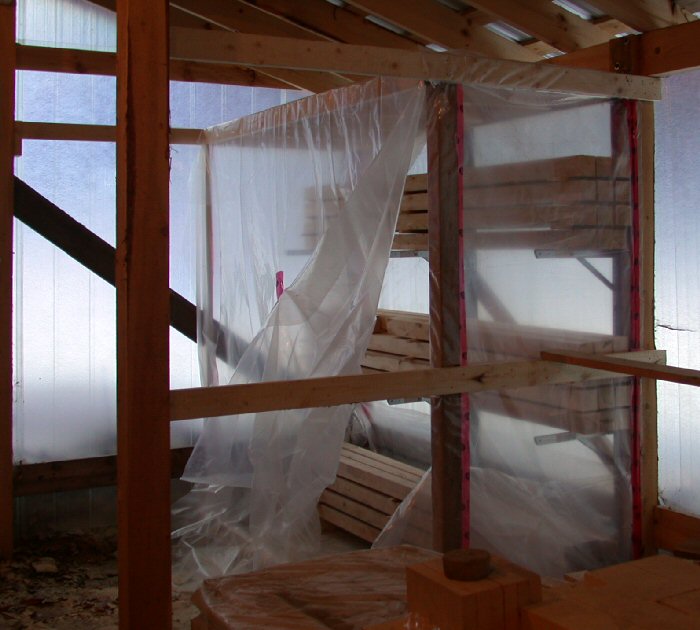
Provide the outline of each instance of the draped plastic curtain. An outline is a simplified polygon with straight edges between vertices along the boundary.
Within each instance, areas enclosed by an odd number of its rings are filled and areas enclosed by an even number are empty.
[[[423,86],[377,79],[370,83],[307,98],[209,131],[198,174],[197,201],[200,216],[198,305],[200,309],[200,352],[203,380],[208,386],[356,373],[373,328],[379,294],[391,247],[404,181],[422,134]],[[248,570],[308,556],[318,546],[320,531],[316,505],[321,492],[334,478],[351,406],[208,418],[183,477],[199,485],[175,506],[176,581]],[[289,286],[281,292],[281,275]]]

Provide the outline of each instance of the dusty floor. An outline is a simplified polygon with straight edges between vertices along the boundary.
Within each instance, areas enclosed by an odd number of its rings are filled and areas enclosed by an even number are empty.
[[[117,629],[117,582],[116,537],[114,531],[107,530],[88,534],[66,534],[20,542],[12,562],[0,562],[0,628],[4,630],[27,629],[76,630]],[[173,597],[173,629],[184,630],[190,628],[190,619],[196,616],[196,608],[189,603],[190,593],[176,593]]]
[[[38,629],[65,630],[114,630],[118,628],[117,591],[116,531],[111,529],[89,533],[59,534],[20,542],[11,562],[0,562],[0,630]],[[321,555],[340,553],[367,547],[366,543],[338,530],[324,532]],[[191,593],[173,593],[173,630],[190,630],[190,620],[198,614],[197,609],[190,602]]]

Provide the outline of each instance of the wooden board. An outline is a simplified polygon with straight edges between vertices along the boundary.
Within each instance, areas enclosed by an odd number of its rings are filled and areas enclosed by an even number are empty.
[[[12,352],[13,336],[13,198],[14,136],[13,132],[15,104],[15,2],[0,3],[0,559],[10,557],[13,549],[13,524],[14,518],[12,486],[13,445],[13,356]]]
[[[168,21],[168,2],[141,2],[137,0],[120,0],[117,21],[117,242],[115,270],[117,293],[117,383],[119,623],[122,628],[170,628],[171,620],[170,472],[169,391],[169,174]]]

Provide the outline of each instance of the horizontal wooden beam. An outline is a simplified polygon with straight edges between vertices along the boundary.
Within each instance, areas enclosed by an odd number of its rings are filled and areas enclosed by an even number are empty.
[[[171,421],[247,413],[332,406],[378,400],[433,396],[531,386],[537,384],[549,384],[586,381],[612,377],[612,372],[557,364],[545,361],[525,361],[519,362],[476,364],[460,367],[439,368],[401,372],[316,378],[300,380],[281,381],[214,387],[171,390]],[[663,351],[641,351],[612,356],[633,357],[641,361],[662,362],[666,359]]]
[[[53,140],[78,141],[116,142],[116,126],[106,125],[35,122],[16,121],[15,126],[15,135],[20,140]],[[171,128],[170,133],[171,144],[200,144],[202,129]]]
[[[346,73],[368,76],[385,76],[456,83],[468,83],[507,88],[531,88],[543,91],[610,97],[622,97],[643,100],[658,100],[661,96],[660,82],[651,78],[566,68],[555,68],[551,65],[491,59],[469,52],[454,53],[418,52],[386,48],[221,32],[204,33],[195,29],[171,28],[171,57],[181,60],[263,67],[299,69]]]
[[[114,53],[74,49],[54,48],[16,44],[17,70],[40,71],[107,76],[116,76],[116,57]],[[287,83],[273,78],[254,70],[231,65],[225,66],[218,64],[170,60],[170,79],[174,81],[215,83],[221,84],[284,89],[291,86]]]
[[[697,43],[700,39],[700,21],[695,21],[613,40],[608,43],[597,45],[547,60],[546,64],[606,71],[616,71],[613,51],[624,46],[626,42],[630,42],[631,54],[634,55],[635,73],[648,76],[662,76],[700,66],[700,47]]]
[[[13,475],[14,497],[112,486],[116,485],[116,456],[98,457],[30,464],[18,464],[14,466]],[[191,447],[171,449],[171,476],[175,479],[181,476],[192,451]]]
[[[654,535],[656,546],[661,549],[673,551],[681,551],[689,543],[693,543],[696,551],[700,550],[700,517],[658,506],[654,509]]]
[[[696,370],[663,365],[655,365],[651,366],[647,363],[635,360],[634,357],[614,357],[588,354],[578,352],[568,351],[563,353],[555,352],[542,352],[540,357],[544,360],[570,365],[575,365],[588,368],[599,369],[626,375],[666,381],[695,386],[700,386],[700,370]]]

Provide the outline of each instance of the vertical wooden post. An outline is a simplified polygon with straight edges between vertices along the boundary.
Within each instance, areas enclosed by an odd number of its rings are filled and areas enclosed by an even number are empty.
[[[655,171],[654,158],[655,142],[654,103],[644,103],[637,103],[639,122],[639,143],[640,241],[640,255],[641,277],[640,285],[641,311],[641,344],[644,349],[655,349],[654,312],[654,256],[655,240],[654,187]],[[656,381],[643,379],[641,385],[641,439],[642,533],[642,551],[645,556],[656,552],[656,545],[654,537],[654,513],[658,500],[658,443],[657,394]]]
[[[119,616],[120,628],[157,630],[171,627],[169,392],[169,201],[168,4],[166,0],[119,0],[117,7],[118,39],[117,66],[117,240],[116,263],[117,311],[118,516]]]
[[[13,255],[13,216],[14,212],[13,189],[15,88],[15,20],[16,6],[14,0],[0,0],[0,558],[9,558],[13,548],[13,484],[12,480],[13,462],[13,366],[12,345],[13,323],[12,319]]]
[[[442,84],[428,90],[429,123],[428,132],[428,192],[430,291],[430,329],[431,363],[435,368],[462,365],[465,349],[464,278],[462,250],[462,195],[463,159],[461,86]],[[434,547],[440,551],[458,548],[469,540],[462,530],[468,531],[468,503],[468,481],[468,418],[465,413],[466,398],[460,395],[451,395],[433,399],[431,411],[432,480]]]

